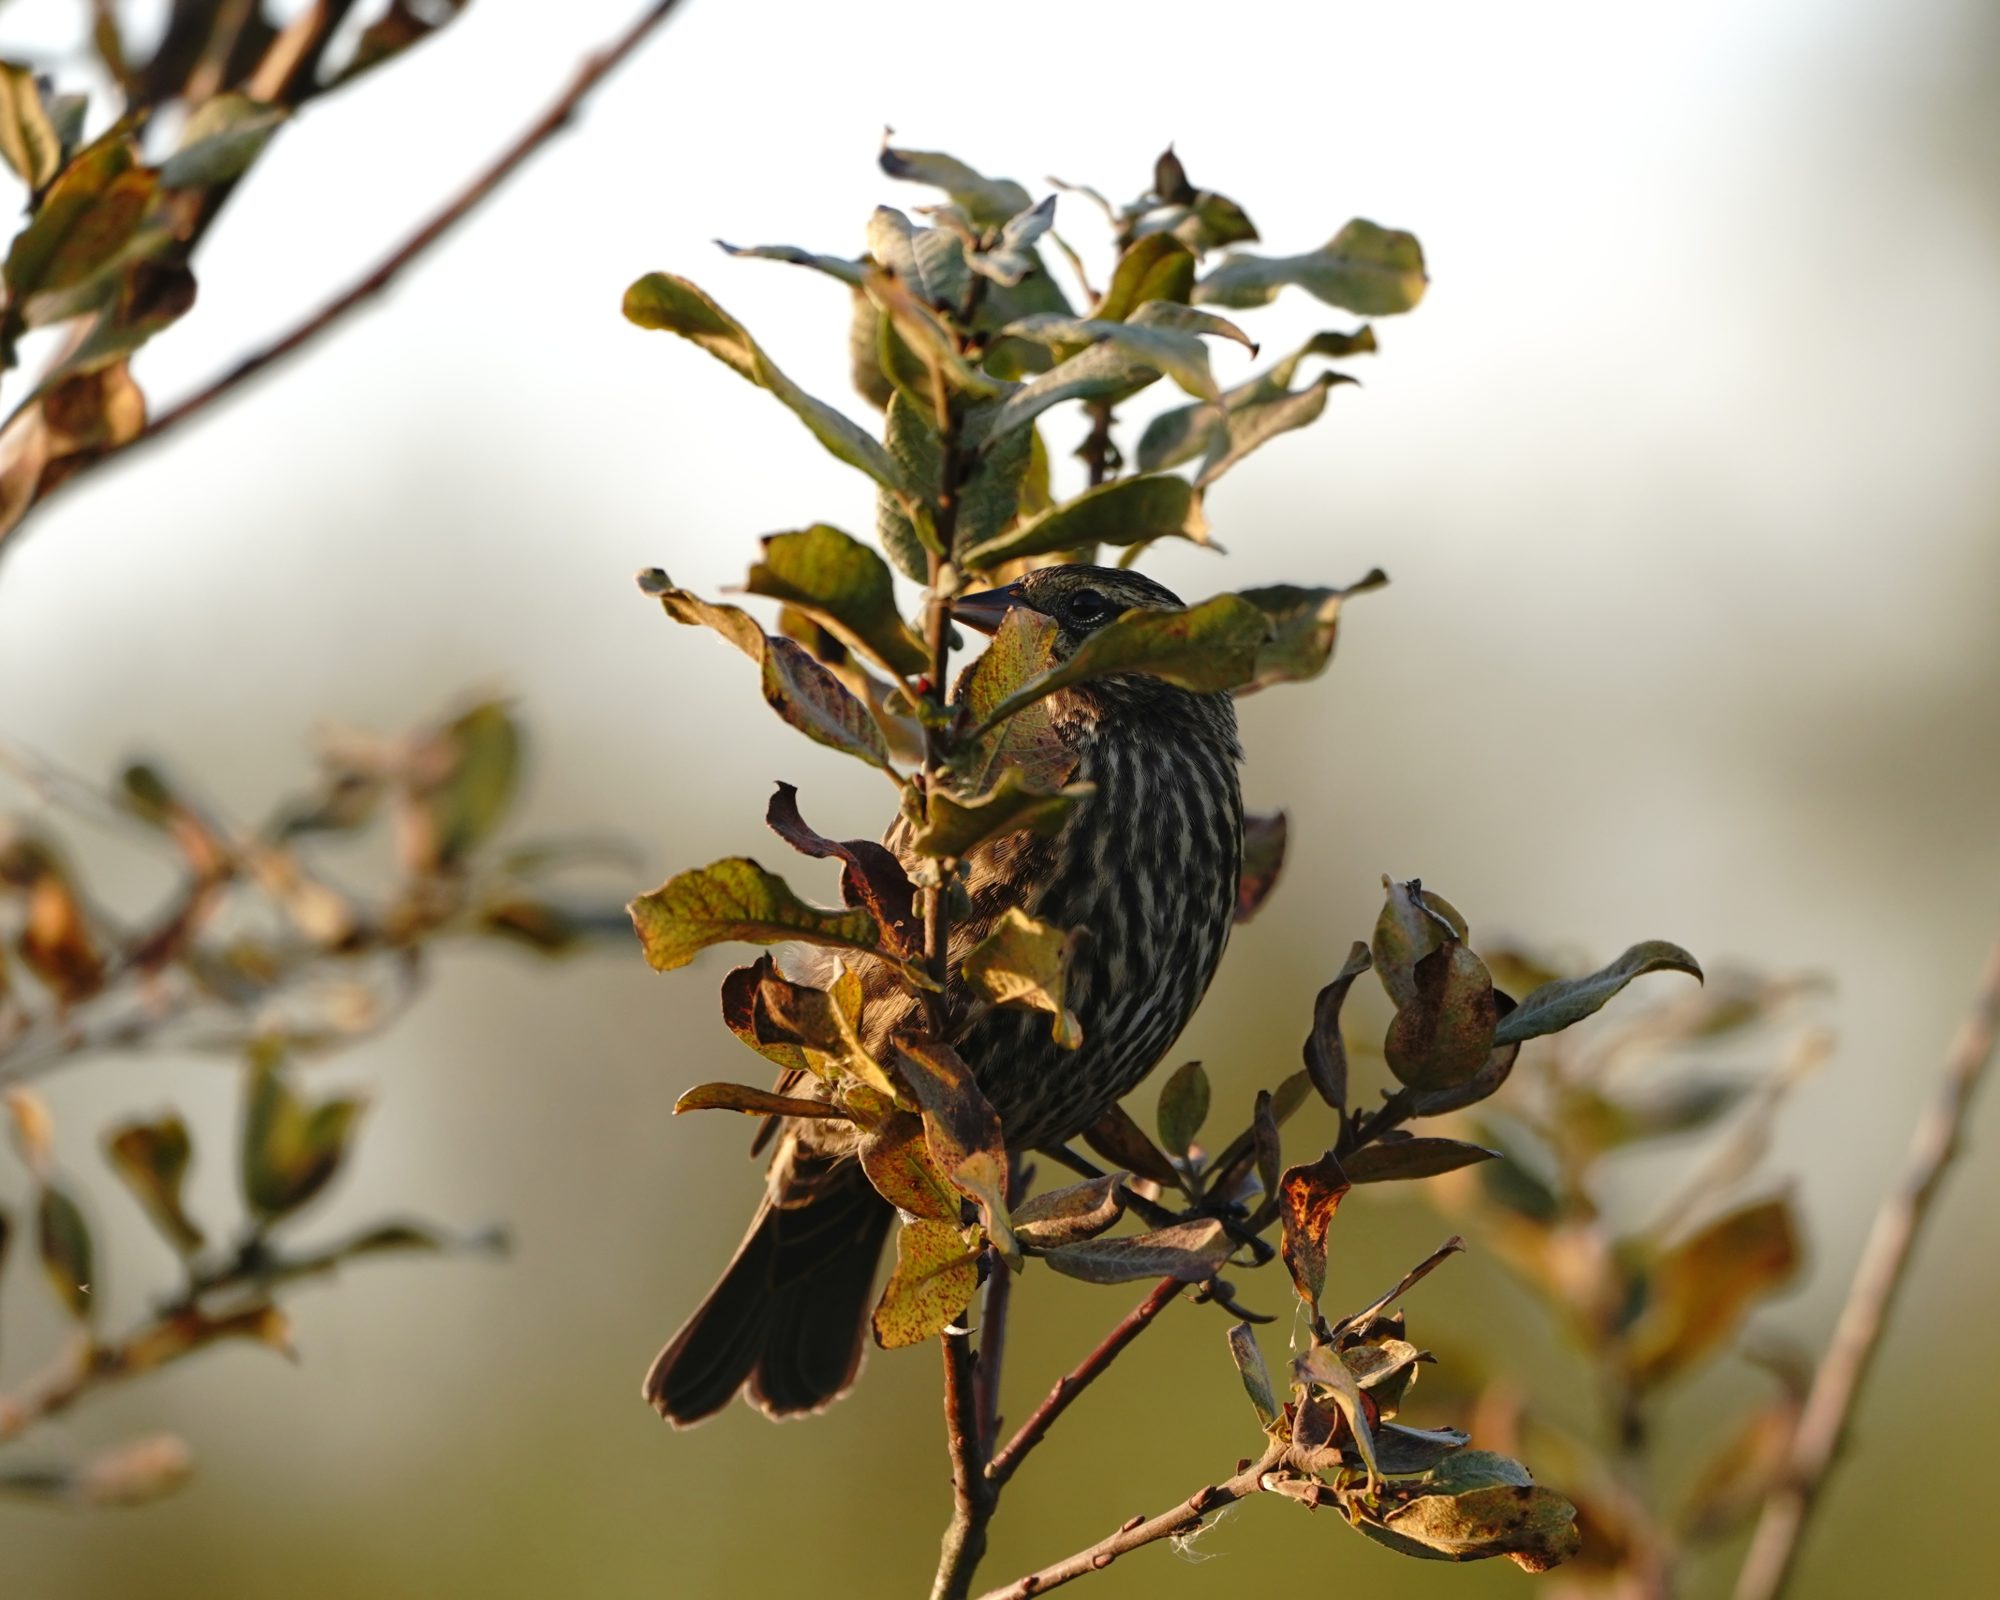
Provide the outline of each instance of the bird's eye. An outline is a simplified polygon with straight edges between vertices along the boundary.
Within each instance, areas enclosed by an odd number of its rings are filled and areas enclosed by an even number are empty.
[[[1094,589],[1084,588],[1071,595],[1067,609],[1072,620],[1088,626],[1105,621],[1112,613],[1112,606],[1103,595]]]

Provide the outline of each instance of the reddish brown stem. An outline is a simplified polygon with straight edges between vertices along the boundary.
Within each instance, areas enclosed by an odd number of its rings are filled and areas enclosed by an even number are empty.
[[[1111,1362],[1171,1304],[1186,1286],[1175,1279],[1164,1279],[1154,1286],[1145,1299],[1123,1318],[1075,1369],[1062,1377],[1009,1441],[986,1466],[986,1476],[997,1487],[1009,1480],[1025,1455],[1036,1446],[1076,1397],[1110,1366]]]

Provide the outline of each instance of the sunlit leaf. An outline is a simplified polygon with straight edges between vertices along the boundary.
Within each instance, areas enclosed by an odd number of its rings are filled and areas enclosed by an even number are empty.
[[[71,292],[85,289],[116,267],[168,242],[170,234],[145,225],[158,188],[158,173],[140,164],[132,139],[121,125],[82,150],[54,179],[26,226],[14,237],[5,260],[4,277],[9,296],[9,321],[15,326],[36,326],[87,310],[87,302]]]
[[[1295,1374],[1307,1387],[1307,1398],[1314,1398],[1321,1389],[1337,1409],[1347,1426],[1349,1440],[1365,1466],[1371,1488],[1379,1481],[1380,1470],[1374,1449],[1370,1403],[1364,1399],[1359,1384],[1338,1352],[1328,1345],[1316,1341],[1294,1365]]]
[[[1000,227],[1032,205],[1032,195],[1021,185],[1011,180],[987,178],[961,161],[943,153],[894,148],[885,142],[878,158],[882,171],[892,177],[935,187],[945,191],[970,220],[981,227]]]
[[[677,875],[657,889],[634,900],[628,908],[650,964],[661,972],[686,965],[702,948],[728,940],[773,945],[791,940],[835,947],[874,951],[880,940],[874,919],[860,910],[833,911],[801,902],[782,879],[748,858],[731,858]]]
[[[1310,1312],[1316,1315],[1325,1282],[1327,1259],[1326,1235],[1338,1206],[1350,1186],[1339,1161],[1330,1150],[1313,1163],[1288,1169],[1279,1184],[1282,1225],[1282,1255],[1298,1294]]]
[[[63,159],[62,142],[43,102],[32,69],[12,62],[0,62],[0,157],[23,180],[32,195],[46,186],[61,168]]]
[[[1192,292],[1196,268],[1194,254],[1183,244],[1165,232],[1141,236],[1123,251],[1102,299],[1093,314],[1104,320],[1122,321],[1147,302],[1187,303]]]
[[[1185,479],[1168,474],[1127,477],[1102,484],[983,543],[961,550],[960,564],[972,569],[990,568],[1022,557],[1107,545],[1122,549],[1168,537],[1186,537],[1204,543],[1207,534],[1194,491]]]
[[[971,252],[966,259],[972,270],[1003,287],[1017,286],[1032,274],[1042,271],[1040,259],[1034,247],[1053,224],[1057,196],[1050,194],[1034,206],[1011,217],[1002,227],[998,237],[988,248]]]
[[[1258,653],[1254,677],[1235,691],[1244,695],[1278,683],[1309,681],[1323,673],[1334,651],[1339,613],[1346,598],[1385,586],[1389,580],[1379,567],[1345,588],[1307,588],[1291,585],[1268,586],[1241,591],[1241,597],[1256,606],[1270,620],[1270,637]]]
[[[1012,1225],[1018,1242],[1028,1250],[1047,1250],[1093,1238],[1111,1228],[1123,1215],[1125,1206],[1121,1188],[1124,1175],[1115,1173],[1064,1188],[1035,1195],[1012,1209]]]
[[[958,1225],[963,1204],[931,1153],[924,1123],[916,1114],[896,1113],[870,1131],[861,1146],[860,1159],[869,1182],[890,1204],[917,1217]]]
[[[957,308],[964,303],[971,276],[962,239],[947,229],[914,225],[902,211],[879,205],[872,214],[866,232],[867,247],[877,266],[895,276],[924,303],[935,308]]]
[[[922,642],[904,620],[897,605],[892,576],[879,555],[840,530],[822,523],[802,531],[768,536],[763,542],[763,558],[752,567],[744,586],[749,593],[781,600],[810,614],[849,645],[869,655],[897,674],[914,677],[928,670],[928,654]]]
[[[1466,1450],[1450,1454],[1425,1478],[1425,1487],[1435,1490],[1409,1500],[1382,1519],[1388,1532],[1420,1548],[1413,1552],[1449,1561],[1467,1561],[1505,1555],[1530,1572],[1545,1571],[1574,1555],[1580,1546],[1575,1507],[1561,1495],[1536,1485],[1523,1467],[1493,1452]]]
[[[977,1204],[994,1247],[1011,1266],[1019,1267],[1020,1253],[1012,1237],[1005,1194],[1007,1157],[999,1118],[979,1088],[968,1066],[947,1046],[922,1037],[897,1040],[897,1071],[922,1111],[927,1141],[939,1169],[952,1186]]]
[[[1497,1036],[1502,1044],[1555,1033],[1593,1014],[1635,978],[1656,971],[1680,972],[1701,980],[1703,971],[1693,957],[1680,946],[1664,941],[1649,941],[1632,946],[1618,960],[1588,976],[1554,981],[1528,994],[1505,1020]]]
[[[17,948],[24,964],[66,1007],[88,998],[104,985],[107,967],[99,942],[67,868],[51,847],[31,836],[17,835],[0,846],[0,884],[19,893],[23,906]]]
[[[788,1096],[739,1084],[720,1082],[703,1084],[684,1092],[675,1102],[674,1113],[716,1109],[733,1111],[751,1115],[787,1116],[811,1119],[851,1120],[843,1109],[827,1102]]]
[[[1100,678],[1127,673],[1143,674],[1198,693],[1219,692],[1249,681],[1270,628],[1262,611],[1238,595],[1221,595],[1191,607],[1171,610],[1134,609],[1094,632],[1066,660],[1026,683],[982,718],[981,732],[1055,691]]]
[[[1419,1429],[1384,1420],[1373,1429],[1373,1437],[1379,1470],[1387,1477],[1406,1476],[1428,1472],[1469,1443],[1469,1435],[1456,1428]]]
[[[1124,344],[1102,340],[1061,361],[998,404],[978,442],[983,450],[992,450],[1012,430],[1023,428],[1049,408],[1073,400],[1089,400],[1121,395],[1145,387],[1162,375]],[[1190,337],[1161,334],[1161,339]],[[1185,360],[1185,347],[1175,346]]]
[[[886,449],[864,430],[829,405],[805,393],[772,363],[747,332],[691,281],[656,272],[639,279],[625,292],[624,315],[640,327],[673,332],[691,341],[756,385],[766,389],[792,410],[830,453],[893,492],[905,491],[903,476]]]
[[[184,1120],[171,1113],[151,1121],[128,1123],[109,1134],[105,1146],[114,1169],[132,1190],[152,1220],[183,1255],[200,1250],[205,1235],[186,1213],[183,1192],[193,1146]]]
[[[954,767],[965,793],[1001,784],[1010,770],[1018,772],[1022,783],[1047,792],[1067,786],[1079,763],[1075,747],[1058,729],[1045,706],[1021,698],[1029,687],[1042,681],[1057,666],[1054,649],[1059,630],[1054,620],[1028,606],[1010,607],[990,644],[961,679],[957,699],[977,733],[963,744]],[[1019,699],[1025,710],[1003,710]]]
[[[945,1222],[917,1219],[898,1229],[896,1265],[871,1318],[875,1340],[884,1349],[902,1348],[930,1339],[962,1315],[976,1290],[978,1250],[967,1245],[961,1231]]]
[[[1381,316],[1410,311],[1422,299],[1427,283],[1422,250],[1415,236],[1356,218],[1319,249],[1292,257],[1267,257],[1245,252],[1225,258],[1195,285],[1193,301],[1245,309],[1270,303],[1286,285],[1296,285],[1325,303],[1362,315]]]
[[[1017,767],[1002,767],[997,783],[985,793],[963,800],[941,785],[929,797],[927,819],[911,838],[908,847],[918,854],[941,857],[964,856],[983,843],[1023,830],[1047,838],[1058,832],[1074,808],[1095,795],[1095,786],[1084,782],[1050,790],[1036,787]]]
[[[1270,438],[1310,424],[1323,412],[1330,386],[1354,381],[1343,374],[1329,373],[1296,391],[1290,387],[1300,365],[1309,357],[1343,357],[1372,351],[1377,347],[1371,330],[1365,327],[1357,333],[1324,332],[1317,334],[1271,367],[1223,393],[1220,407],[1200,402],[1164,410],[1148,422],[1135,456],[1141,471],[1155,471],[1200,458],[1197,485],[1206,487]]]
[[[1385,905],[1377,920],[1372,949],[1375,971],[1399,1009],[1416,995],[1415,963],[1453,936],[1463,942],[1468,933],[1463,917],[1439,895],[1422,888],[1420,880],[1394,881],[1384,876]]]
[[[516,725],[503,703],[490,702],[473,707],[428,737],[412,762],[412,792],[425,822],[428,843],[426,864],[448,866],[460,863],[497,828],[512,802],[520,768],[520,739]]]
[[[175,153],[162,162],[159,181],[167,188],[205,187],[234,181],[251,167],[274,132],[291,114],[285,106],[259,103],[240,93],[226,92],[207,99],[190,114]]]
[[[1135,317],[1122,322],[1101,318],[1077,318],[1049,312],[1022,319],[1001,330],[1003,336],[1030,340],[1059,350],[1110,347],[1121,352],[1136,365],[1169,377],[1186,392],[1214,403],[1221,398],[1200,333]],[[1060,365],[1041,381],[1046,382],[1064,369]]]
[[[1056,1044],[1073,1051],[1083,1043],[1081,1023],[1067,1007],[1067,973],[1074,937],[1066,930],[1038,921],[1016,906],[1004,910],[988,935],[962,958],[959,971],[965,982],[995,1005],[1013,1005],[1049,1012]]]
[[[796,247],[783,245],[737,246],[717,239],[718,247],[732,257],[768,259],[806,267],[823,273],[851,286],[859,286],[865,279],[866,267],[863,261],[812,253]]]

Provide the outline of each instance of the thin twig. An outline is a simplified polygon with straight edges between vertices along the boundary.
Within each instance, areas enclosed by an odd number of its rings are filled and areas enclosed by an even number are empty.
[[[1163,1279],[1122,1319],[1076,1368],[1062,1377],[1004,1447],[996,1453],[986,1468],[986,1475],[996,1486],[1004,1484],[1016,1471],[1023,1457],[1036,1446],[1071,1403],[1187,1286],[1174,1279]]]
[[[362,278],[282,336],[244,358],[208,384],[151,420],[133,445],[159,439],[271,365],[317,340],[342,318],[389,287],[396,278],[490,196],[543,145],[570,122],[587,96],[671,15],[681,0],[656,0],[614,42],[585,60],[567,89],[476,178]]]
[[[987,1481],[983,1469],[978,1408],[976,1365],[968,1331],[949,1328],[941,1337],[944,1353],[944,1405],[954,1493],[954,1513],[941,1542],[940,1560],[932,1591],[932,1600],[966,1600],[975,1570],[985,1553],[987,1526],[997,1502],[998,1486]]]
[[[1735,1590],[1736,1600],[1773,1600],[1784,1592],[1794,1570],[1801,1538],[1845,1438],[1856,1398],[1876,1355],[1890,1311],[1907,1273],[1914,1248],[1948,1167],[1959,1150],[1970,1103],[1993,1059],[2000,1030],[2000,941],[1988,955],[1975,1003],[1947,1049],[1942,1082],[1916,1131],[1902,1178],[1880,1207],[1826,1353],[1819,1364],[1792,1443],[1786,1476],[1765,1504]]]
[[[981,1319],[977,1372],[980,1460],[990,1461],[997,1446],[1001,1416],[999,1411],[1001,1378],[1014,1273],[995,1258],[987,1283]],[[1010,1154],[1007,1164],[1003,1197],[1011,1208],[1024,1186],[1020,1157]]]
[[[1259,1460],[1243,1467],[1234,1477],[1202,1488],[1171,1509],[1148,1520],[1132,1519],[1112,1534],[1076,1554],[982,1595],[979,1600],[1026,1600],[1109,1566],[1120,1556],[1151,1543],[1193,1532],[1214,1512],[1263,1490],[1265,1476],[1280,1466],[1290,1446],[1283,1441],[1273,1443]]]

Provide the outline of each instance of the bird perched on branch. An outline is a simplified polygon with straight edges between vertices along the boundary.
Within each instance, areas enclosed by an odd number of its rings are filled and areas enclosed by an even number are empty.
[[[1181,1032],[1208,987],[1231,929],[1241,863],[1242,821],[1235,711],[1228,693],[1195,693],[1140,674],[1091,679],[1048,697],[1049,726],[1074,760],[1074,778],[1095,786],[1048,839],[1025,830],[983,842],[965,860],[970,912],[951,921],[945,1032],[999,1116],[1008,1149],[1016,1153],[1077,1137],[1146,1076]],[[774,1418],[818,1411],[851,1386],[864,1348],[876,1268],[895,1210],[870,1186],[855,1155],[855,1129],[835,1120],[784,1122],[763,1202],[723,1277],[651,1367],[644,1393],[666,1419],[684,1426],[714,1414],[747,1385],[751,1402]],[[1061,1048],[1044,1013],[983,1005],[958,978],[958,964],[1011,907],[1058,927],[1082,930],[1068,972],[1067,1003],[1083,1026],[1080,1048]],[[1061,659],[1129,609],[1179,609],[1181,601],[1161,585],[1130,571],[1075,565],[1044,568],[1009,586],[954,601],[957,621],[991,634],[1014,606],[1027,606],[1054,621],[1053,651]],[[915,1020],[920,1004],[879,961],[848,958],[864,975],[863,1036],[873,1049]],[[894,850],[907,825],[899,823],[885,840]]]

